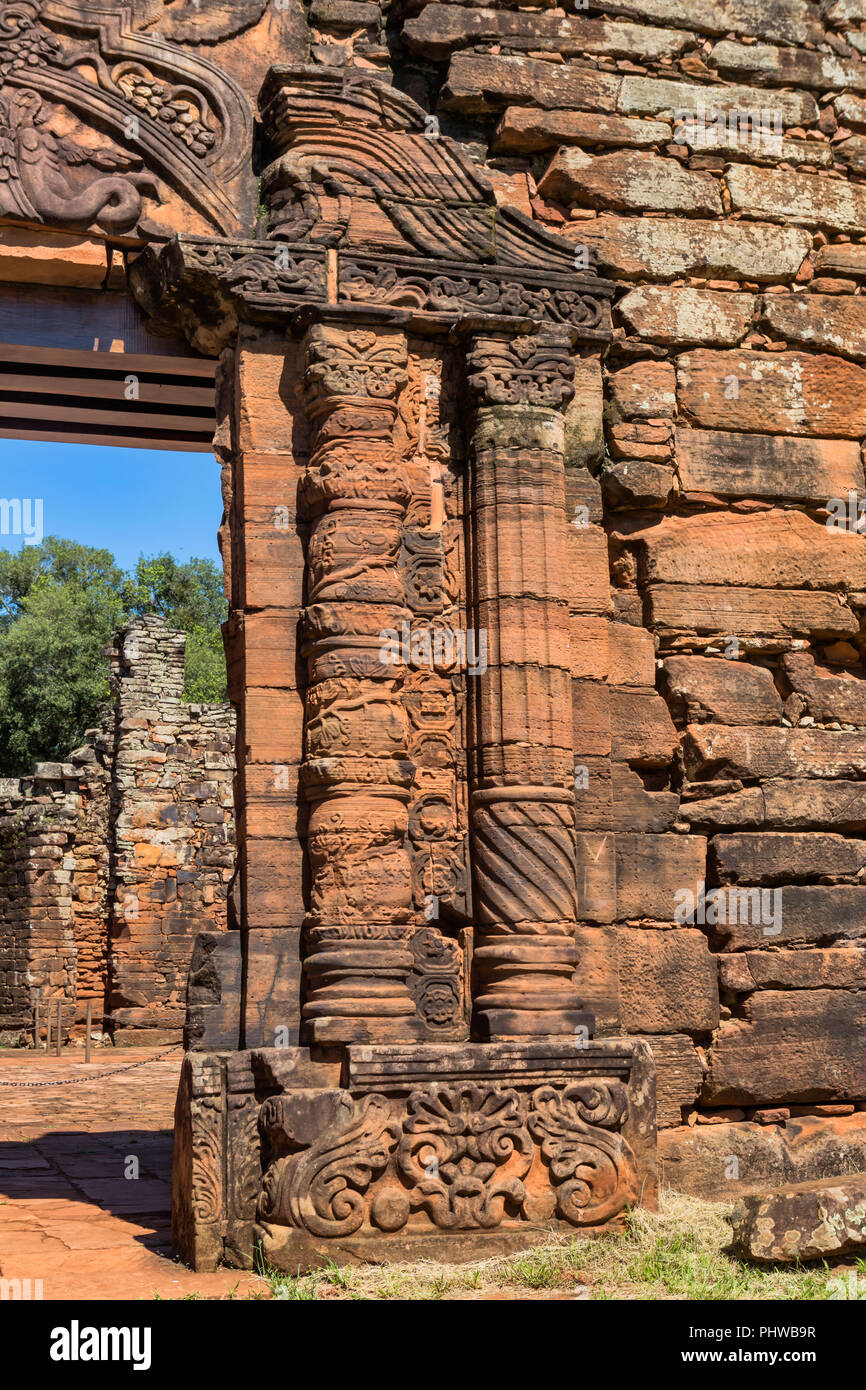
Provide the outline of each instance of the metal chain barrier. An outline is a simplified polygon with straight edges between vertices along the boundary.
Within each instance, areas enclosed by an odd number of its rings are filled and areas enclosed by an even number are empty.
[[[140,1060],[126,1066],[87,1075],[56,1081],[28,1081],[24,1082],[0,1080],[0,1086],[7,1087],[29,1089],[64,1086],[87,1083],[127,1072],[163,1059],[177,1053],[178,1044],[171,1048],[152,1057]]]

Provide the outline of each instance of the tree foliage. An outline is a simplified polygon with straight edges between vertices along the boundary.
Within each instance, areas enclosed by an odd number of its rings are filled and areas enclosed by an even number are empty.
[[[21,775],[39,760],[61,760],[83,741],[85,730],[95,724],[109,698],[108,663],[104,650],[119,627],[134,617],[155,613],[188,634],[184,699],[200,703],[226,699],[226,676],[220,629],[226,611],[220,569],[203,557],[180,563],[169,554],[140,558],[131,574],[121,570],[111,552],[48,536],[40,545],[11,552],[0,550],[0,775]]]

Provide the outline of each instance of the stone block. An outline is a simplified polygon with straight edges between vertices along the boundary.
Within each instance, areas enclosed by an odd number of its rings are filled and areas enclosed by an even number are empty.
[[[866,1178],[865,1174],[788,1185],[766,1194],[743,1197],[736,1204],[731,1215],[734,1252],[740,1257],[763,1263],[821,1260],[847,1253],[858,1253],[866,1250]]]
[[[694,1105],[703,1079],[703,1068],[699,1054],[691,1037],[684,1034],[661,1035],[648,1037],[657,1073],[657,1122],[660,1129],[683,1124],[684,1113]]]
[[[859,443],[853,440],[833,439],[813,439],[677,427],[676,435],[677,467],[683,494],[709,494],[724,498],[763,498],[812,503],[823,507],[831,497],[847,499],[849,490],[863,491],[864,482]]]
[[[718,183],[711,175],[687,171],[677,161],[641,151],[618,151],[594,157],[577,147],[565,147],[556,154],[538,184],[541,195],[567,205],[573,204],[623,212],[652,210],[701,216],[721,216],[722,209]]]
[[[742,340],[749,328],[757,306],[757,297],[750,294],[724,293],[711,290],[642,285],[632,290],[618,302],[617,311],[631,333],[644,340],[676,347],[697,344],[720,346],[734,346]]]
[[[866,1171],[866,1111],[842,1118],[807,1117],[768,1127],[753,1122],[670,1128],[659,1132],[659,1150],[662,1187],[699,1196],[727,1201],[743,1193],[769,1191],[785,1182],[830,1178]]]
[[[721,657],[671,656],[664,659],[663,677],[667,699],[673,714],[684,722],[697,723],[709,720],[723,724],[779,724],[782,716],[782,701],[774,682],[772,672],[762,667]]]
[[[676,895],[682,888],[696,892],[696,885],[705,879],[706,841],[699,835],[617,833],[616,838],[617,916],[619,920],[649,919],[669,924],[673,923],[678,900]]]
[[[622,1026],[627,1032],[654,1034],[709,1032],[718,1026],[719,1016],[718,988],[715,964],[702,931],[690,928],[646,929],[628,926],[618,928],[618,954],[620,973],[620,1006]]]
[[[819,878],[826,882],[854,881],[866,866],[866,841],[853,840],[837,834],[817,832],[773,832],[764,831],[715,836],[709,844],[709,870],[714,882],[722,883],[771,884],[791,884]]]
[[[632,218],[603,214],[597,218],[565,229],[570,238],[587,244],[597,253],[602,271],[629,280],[647,277],[668,281],[686,275],[774,283],[793,279],[810,249],[813,239],[804,228],[742,222],[731,223],[683,218]],[[675,98],[671,106],[676,109],[682,104]]]
[[[742,1017],[729,1019],[722,1024],[710,1050],[710,1067],[701,1097],[704,1105],[772,1104],[782,1101],[836,1101],[862,1098],[866,1093],[866,994],[841,990],[758,991],[745,999]]]

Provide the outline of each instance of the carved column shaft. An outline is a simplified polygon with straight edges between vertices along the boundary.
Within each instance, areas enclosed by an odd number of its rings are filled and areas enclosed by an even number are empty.
[[[304,650],[308,663],[303,784],[310,807],[308,847],[312,881],[306,937],[307,1000],[303,1011],[311,1038],[325,1042],[403,1037],[400,1024],[416,1012],[407,984],[413,960],[408,944],[413,928],[411,869],[406,841],[412,765],[408,757],[409,724],[401,700],[403,667],[382,657],[382,633],[410,619],[397,562],[409,484],[392,438],[400,394],[406,382],[407,347],[404,333],[388,328],[348,331],[320,323],[308,330],[305,384],[313,433],[311,459],[303,487],[303,506],[310,525]]]
[[[469,384],[477,399],[472,454],[473,607],[476,626],[489,632],[490,666],[474,683],[472,750],[472,844],[475,886],[477,1021],[484,1036],[566,1035],[581,1026],[592,1028],[591,1015],[581,1013],[574,985],[576,900],[572,713],[570,683],[568,582],[564,505],[564,408],[573,393],[573,369],[566,340],[552,332],[533,338],[475,337],[469,355]]]

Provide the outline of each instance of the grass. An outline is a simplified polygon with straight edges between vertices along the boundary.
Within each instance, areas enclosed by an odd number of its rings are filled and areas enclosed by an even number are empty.
[[[659,1213],[631,1212],[624,1233],[552,1242],[512,1256],[466,1265],[442,1266],[426,1262],[391,1266],[327,1267],[311,1274],[294,1276],[270,1268],[263,1271],[273,1299],[295,1301],[347,1300],[412,1301],[483,1298],[499,1294],[521,1298],[559,1298],[655,1300],[822,1300],[840,1297],[840,1287],[866,1300],[866,1259],[796,1266],[745,1264],[725,1251],[730,1241],[729,1206],[671,1193],[664,1195]],[[848,1272],[860,1277],[847,1284]]]

